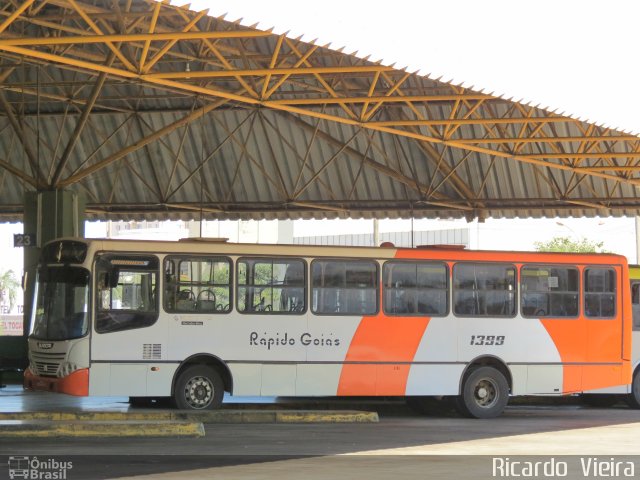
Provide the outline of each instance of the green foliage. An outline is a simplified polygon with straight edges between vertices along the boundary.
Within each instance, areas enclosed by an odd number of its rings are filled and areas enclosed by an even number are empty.
[[[13,270],[8,270],[0,274],[0,304],[4,302],[7,297],[9,301],[10,309],[11,311],[16,303],[18,290],[20,288],[20,284],[16,278]]]
[[[597,252],[602,253],[607,251],[602,249],[604,243],[591,241],[583,237],[578,241],[574,240],[569,237],[555,237],[547,242],[534,242],[535,250],[541,252],[566,252],[589,253]]]

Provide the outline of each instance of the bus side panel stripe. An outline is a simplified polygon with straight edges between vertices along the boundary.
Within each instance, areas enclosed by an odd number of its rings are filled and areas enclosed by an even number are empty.
[[[557,319],[547,318],[540,321],[553,341],[563,363],[583,363],[586,358],[586,347],[587,343],[586,330],[586,326],[583,319]],[[563,380],[562,393],[577,392],[582,391],[582,366],[568,365],[563,365]]]
[[[365,362],[365,364],[345,364],[342,369],[337,392],[338,395],[405,395],[407,380],[409,375],[410,365],[393,365],[394,362],[412,362],[429,322],[429,317],[390,317],[381,314],[371,317],[363,317],[354,335],[345,359],[348,362]],[[384,366],[366,364],[366,362],[387,362]]]
[[[580,319],[545,319],[541,322],[553,340],[564,364],[563,369],[563,384],[562,393],[569,393],[606,388],[626,383],[622,372],[629,367],[619,365],[590,365],[590,363],[618,363],[622,361],[620,357],[620,348],[614,340],[620,336],[618,320],[607,320],[601,321]],[[567,365],[572,363],[580,363],[584,365]]]

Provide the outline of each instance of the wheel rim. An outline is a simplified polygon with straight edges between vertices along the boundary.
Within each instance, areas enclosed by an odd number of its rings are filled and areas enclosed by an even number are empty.
[[[185,386],[184,395],[187,404],[194,409],[203,409],[210,405],[214,396],[214,387],[212,382],[209,378],[201,376],[191,377]]]
[[[495,405],[499,397],[499,389],[497,384],[493,379],[487,378],[482,378],[475,385],[473,393],[473,399],[478,406],[482,408],[490,408]]]

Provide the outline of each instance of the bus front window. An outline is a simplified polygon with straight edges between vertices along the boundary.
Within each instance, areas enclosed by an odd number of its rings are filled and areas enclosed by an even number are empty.
[[[89,272],[84,269],[75,267],[44,267],[39,270],[35,294],[36,302],[32,322],[32,336],[37,339],[50,340],[64,340],[82,337],[88,332],[88,325]]]

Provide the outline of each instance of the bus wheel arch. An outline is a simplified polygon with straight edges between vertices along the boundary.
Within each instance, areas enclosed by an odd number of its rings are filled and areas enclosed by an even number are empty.
[[[500,415],[508,402],[509,394],[512,390],[512,375],[507,365],[496,357],[487,356],[478,358],[469,363],[460,379],[459,394],[455,399],[455,407],[462,415],[475,418],[492,418]]]
[[[185,383],[190,381],[184,376],[201,377],[204,383],[214,388],[215,397],[213,400],[213,406],[204,408],[216,408],[221,402],[225,391],[231,393],[233,392],[233,381],[231,373],[227,365],[218,357],[208,354],[196,354],[184,360],[174,374],[173,378],[171,391],[174,402],[179,407],[185,408],[184,401],[178,399],[177,390],[185,387]]]

